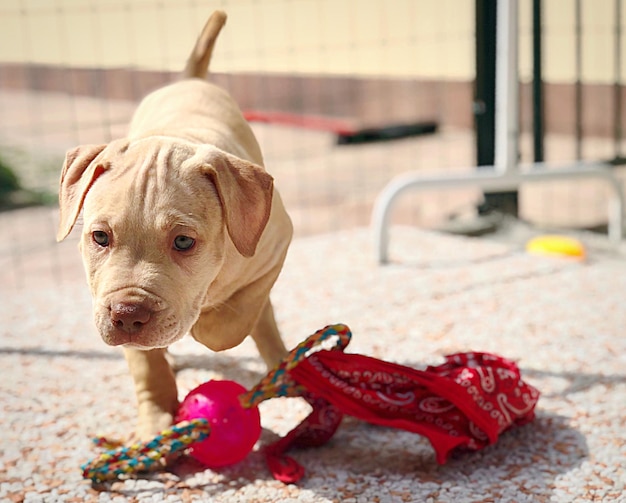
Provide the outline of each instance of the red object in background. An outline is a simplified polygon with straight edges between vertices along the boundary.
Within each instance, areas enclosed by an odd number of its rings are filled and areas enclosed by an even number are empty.
[[[334,325],[321,330],[291,353],[292,362],[280,367],[272,381],[273,393],[285,396],[303,395],[313,407],[311,414],[288,435],[266,448],[266,459],[274,477],[285,482],[297,482],[304,474],[304,469],[284,452],[288,449],[322,444],[330,440],[340,424],[343,413],[374,424],[407,430],[427,437],[435,450],[437,462],[444,463],[453,449],[460,448],[478,450],[495,442],[501,433],[514,426],[525,424],[534,418],[534,410],[539,397],[539,391],[523,381],[518,368],[514,362],[492,354],[473,352],[450,355],[442,365],[430,367],[423,371],[361,355],[343,353],[351,332],[344,325]],[[307,350],[325,338],[326,333],[343,337],[340,347],[308,354]],[[263,389],[266,394],[269,386],[267,380],[245,395],[244,400],[253,400]]]
[[[284,125],[292,127],[297,127],[331,132],[340,135],[349,135],[354,134],[357,130],[353,122],[339,118],[311,115],[303,115],[286,112],[249,110],[242,113],[247,121]]]

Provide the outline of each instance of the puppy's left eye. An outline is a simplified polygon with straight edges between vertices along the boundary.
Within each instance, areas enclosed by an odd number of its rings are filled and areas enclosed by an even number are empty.
[[[107,233],[103,231],[94,231],[92,234],[92,238],[95,243],[102,247],[107,247],[109,244],[109,237]]]
[[[195,243],[195,239],[188,236],[182,235],[178,235],[174,240],[174,249],[178,251],[188,251],[193,247]]]

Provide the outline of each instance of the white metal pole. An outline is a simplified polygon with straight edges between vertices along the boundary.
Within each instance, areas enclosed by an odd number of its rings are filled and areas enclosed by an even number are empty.
[[[517,172],[518,160],[519,114],[519,80],[518,57],[518,0],[498,0],[497,7],[496,50],[495,141],[495,168],[498,173],[503,174]]]

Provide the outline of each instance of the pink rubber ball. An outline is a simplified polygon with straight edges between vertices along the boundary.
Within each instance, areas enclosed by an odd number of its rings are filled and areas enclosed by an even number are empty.
[[[175,422],[197,418],[203,418],[208,419],[211,426],[211,432],[208,438],[201,442],[194,444],[190,450],[191,456],[211,468],[215,468],[234,464],[244,459],[253,448],[260,436],[261,430],[260,415],[257,407],[243,408],[240,403],[239,396],[247,391],[244,387],[234,381],[222,380],[212,380],[201,385],[189,392],[181,404]]]

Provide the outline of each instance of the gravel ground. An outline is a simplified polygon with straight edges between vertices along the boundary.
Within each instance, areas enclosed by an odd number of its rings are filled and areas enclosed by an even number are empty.
[[[375,263],[368,229],[297,239],[273,294],[278,318],[289,347],[328,323],[343,322],[352,327],[354,338],[349,350],[416,367],[439,363],[445,353],[469,350],[491,351],[518,361],[526,379],[542,391],[536,422],[504,434],[497,444],[477,453],[459,455],[440,467],[427,441],[419,436],[346,419],[332,442],[322,448],[299,451],[293,455],[306,467],[307,477],[297,486],[273,481],[258,450],[240,464],[217,471],[205,470],[190,462],[180,462],[169,471],[96,486],[81,479],[79,465],[96,454],[88,439],[99,432],[117,438],[131,432],[134,422],[134,400],[130,378],[120,351],[103,345],[92,326],[89,300],[75,243],[63,244],[51,262],[64,269],[55,277],[43,265],[52,249],[48,246],[19,261],[9,252],[20,224],[10,225],[29,213],[0,214],[0,321],[0,414],[3,430],[0,446],[0,501],[57,502],[190,501],[371,502],[625,502],[626,430],[624,407],[626,400],[626,311],[623,294],[626,290],[626,265],[623,250],[591,246],[589,261],[584,263],[526,255],[516,244],[447,236],[408,228],[394,228],[392,243],[392,264],[381,268]],[[187,338],[171,348],[181,366],[178,375],[181,396],[200,382],[213,378],[231,378],[251,387],[264,371],[251,343],[214,355]],[[263,444],[284,434],[308,413],[300,399],[276,399],[262,404]],[[36,239],[49,242],[48,230]]]

